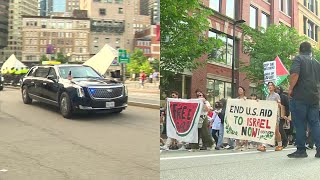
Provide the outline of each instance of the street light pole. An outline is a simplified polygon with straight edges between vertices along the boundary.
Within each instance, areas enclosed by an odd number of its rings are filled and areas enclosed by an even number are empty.
[[[235,40],[236,40],[235,36],[235,32],[237,24],[241,24],[245,22],[244,20],[238,20],[234,22],[233,27],[233,48],[232,63],[232,79],[231,90],[231,94],[232,98],[235,98],[236,97],[235,92],[235,43],[236,45]]]

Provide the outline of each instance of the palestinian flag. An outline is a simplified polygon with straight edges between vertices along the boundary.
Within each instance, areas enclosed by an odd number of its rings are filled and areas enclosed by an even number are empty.
[[[277,56],[274,61],[276,62],[276,74],[277,78],[275,82],[275,85],[278,86],[289,76],[289,72],[283,64],[280,58]],[[269,95],[269,94],[266,82],[265,83],[263,88],[263,92],[264,92],[266,96]]]

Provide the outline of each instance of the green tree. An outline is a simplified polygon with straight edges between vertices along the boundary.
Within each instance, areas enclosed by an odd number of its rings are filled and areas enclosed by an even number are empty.
[[[154,59],[154,60],[150,62],[150,64],[152,68],[153,69],[157,71],[159,71],[159,65],[160,61],[158,59]]]
[[[58,53],[57,54],[57,61],[61,62],[63,64],[67,62],[68,62],[68,57],[63,55],[63,54],[64,53],[60,52]]]
[[[42,55],[40,59],[40,63],[42,63],[44,61],[48,61],[49,60],[46,55]]]
[[[144,55],[142,50],[137,48],[136,48],[133,53],[133,54],[130,55],[130,62],[131,63],[127,64],[127,72],[130,73],[136,73],[136,74],[140,73],[141,70],[144,70],[145,72],[146,73],[152,71],[152,68],[149,62],[147,57],[145,56]]]
[[[264,31],[260,31],[256,29],[253,29],[243,24],[244,40],[244,53],[250,56],[250,63],[246,64],[242,63],[241,68],[242,71],[246,72],[246,78],[252,82],[258,84],[258,90],[261,90],[263,85],[264,75],[263,63],[267,61],[273,61],[278,55],[285,67],[289,70],[292,62],[291,61],[292,57],[298,53],[300,43],[306,40],[305,36],[300,36],[297,31],[293,28],[289,28],[284,25],[272,25],[265,30]]]
[[[312,51],[313,55],[313,56],[315,59],[316,60],[320,62],[320,50],[317,48],[313,48],[313,53]]]
[[[212,52],[213,48],[219,48],[222,44],[221,40],[218,40],[214,38],[208,38],[207,33],[210,28],[210,25],[208,19],[213,14],[212,10],[202,5],[202,1],[198,0],[161,0],[160,6],[161,12],[161,56],[160,61],[161,77],[161,87],[166,88],[175,80],[169,77],[174,77],[174,74],[184,72],[184,70],[194,70],[205,63],[196,60],[204,55]]]

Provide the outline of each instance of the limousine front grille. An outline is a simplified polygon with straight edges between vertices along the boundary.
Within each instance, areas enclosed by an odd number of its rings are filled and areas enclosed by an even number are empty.
[[[106,99],[117,98],[121,96],[122,96],[123,92],[123,87],[118,87],[102,88],[96,88],[90,87],[89,90],[90,95],[94,98],[97,99]]]

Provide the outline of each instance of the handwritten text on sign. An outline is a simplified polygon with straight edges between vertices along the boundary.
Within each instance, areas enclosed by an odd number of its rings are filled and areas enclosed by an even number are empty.
[[[246,140],[270,144],[274,144],[275,129],[277,117],[277,103],[273,101],[258,101],[238,99],[228,99],[225,120],[225,136],[231,138]]]
[[[276,62],[274,61],[267,61],[269,62],[265,62],[263,63],[264,69],[264,80],[265,82],[274,81],[276,80]]]
[[[191,143],[197,143],[198,141],[198,124],[200,116],[203,106],[203,102],[199,99],[178,99],[168,98],[167,101],[167,135],[168,137],[176,139],[180,141]]]

